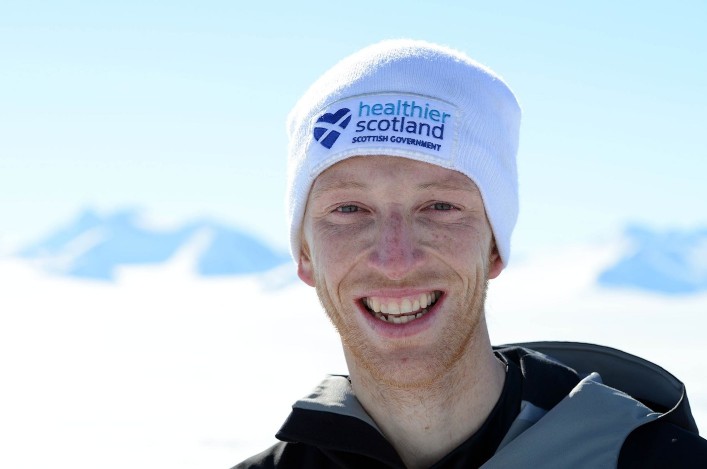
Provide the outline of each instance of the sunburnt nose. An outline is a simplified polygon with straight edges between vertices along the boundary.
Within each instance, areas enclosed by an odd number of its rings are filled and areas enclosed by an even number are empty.
[[[376,244],[369,257],[370,264],[389,278],[395,280],[402,279],[420,265],[423,259],[423,252],[418,247],[412,223],[404,217],[401,213],[396,211],[379,221]]]

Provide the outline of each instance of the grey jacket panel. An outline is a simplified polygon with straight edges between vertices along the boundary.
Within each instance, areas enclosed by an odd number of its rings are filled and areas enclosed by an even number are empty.
[[[494,456],[482,468],[487,469],[537,466],[545,468],[579,468],[616,467],[622,446],[630,433],[640,426],[661,417],[697,434],[697,427],[691,412],[683,383],[661,367],[640,358],[612,348],[591,344],[568,342],[534,342],[508,345],[522,347],[539,353],[552,360],[560,362],[575,369],[581,375],[591,371],[558,405],[546,411],[527,402],[522,402],[521,411]],[[666,410],[661,413],[646,406],[640,401],[647,401]]]
[[[641,358],[613,348],[592,344],[569,342],[554,342],[532,342],[512,344],[539,352],[573,368],[581,374],[596,372],[601,375],[603,383],[613,388],[619,389],[638,400],[655,404],[664,410],[666,420],[699,435],[697,426],[691,411],[684,384],[669,372],[657,365]]]
[[[482,468],[488,469],[535,466],[550,469],[616,467],[623,442],[634,429],[643,424],[656,419],[659,415],[627,395],[601,383],[598,374],[593,373],[578,384],[568,396],[525,431],[503,446]]]

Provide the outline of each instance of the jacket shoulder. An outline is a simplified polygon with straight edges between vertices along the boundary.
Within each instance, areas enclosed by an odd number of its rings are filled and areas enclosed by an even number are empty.
[[[599,371],[595,378],[590,374],[562,401],[537,419],[537,423],[518,435],[509,445],[513,457],[521,454],[527,463],[528,452],[540,447],[544,450],[537,458],[545,457],[548,443],[557,440],[564,450],[555,452],[560,456],[558,467],[570,467],[566,459],[579,453],[581,462],[586,464],[591,458],[603,455],[602,464],[589,464],[588,467],[615,467],[618,461],[618,468],[707,468],[707,440],[700,437],[691,412],[684,385],[667,371],[652,363],[618,350],[592,344],[561,342],[513,344],[511,351],[529,363],[536,361],[546,368],[545,361],[553,359],[577,371],[580,376],[589,371]],[[575,436],[570,430],[575,427],[571,422],[581,422]],[[592,449],[591,445],[604,440],[602,448]],[[518,451],[518,445],[529,440],[533,444],[522,446]],[[502,449],[493,460],[501,459]],[[610,417],[623,417],[609,423]],[[538,351],[541,355],[539,361],[535,355]],[[599,424],[592,427],[591,422]],[[580,454],[589,450],[589,454]]]
[[[692,413],[684,384],[665,369],[644,359],[613,348],[594,344],[571,342],[528,342],[512,345],[540,353],[553,358],[577,371],[581,375],[586,375],[592,372],[598,372],[603,383],[627,394],[657,412],[664,414],[661,419],[666,420],[693,433],[699,433]]]

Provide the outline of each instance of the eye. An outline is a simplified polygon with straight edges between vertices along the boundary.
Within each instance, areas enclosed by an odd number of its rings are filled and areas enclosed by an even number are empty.
[[[340,213],[352,213],[360,211],[360,207],[356,205],[348,204],[350,205],[343,205],[336,208],[336,211]]]
[[[446,211],[453,210],[455,207],[451,204],[443,202],[437,202],[429,206],[431,209],[441,211]]]

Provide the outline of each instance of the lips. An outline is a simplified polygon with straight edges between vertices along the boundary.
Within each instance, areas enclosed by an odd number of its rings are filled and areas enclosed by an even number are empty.
[[[378,296],[364,297],[361,301],[371,315],[383,321],[398,324],[405,324],[420,318],[426,314],[431,306],[435,304],[442,294],[441,290],[428,292],[399,298],[377,297]]]

